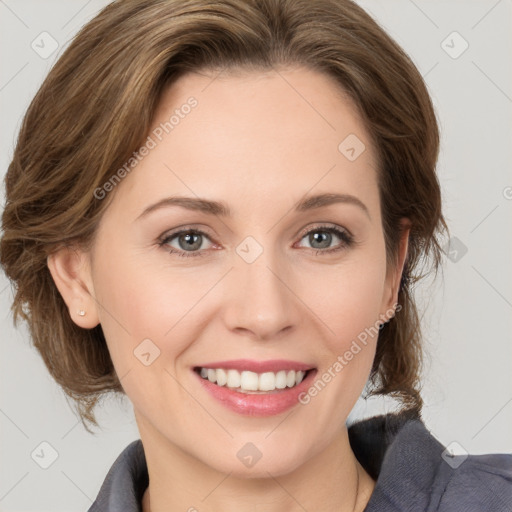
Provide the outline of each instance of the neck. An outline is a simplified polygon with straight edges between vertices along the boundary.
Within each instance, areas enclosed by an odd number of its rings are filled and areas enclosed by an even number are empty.
[[[302,465],[284,475],[274,476],[269,472],[266,478],[241,478],[217,471],[185,453],[173,445],[163,450],[150,438],[143,441],[148,467],[150,484],[143,497],[142,512],[162,512],[170,510],[180,510],[194,512],[302,512],[307,509],[322,512],[363,512],[376,484],[359,463],[351,450],[345,428],[330,445]]]

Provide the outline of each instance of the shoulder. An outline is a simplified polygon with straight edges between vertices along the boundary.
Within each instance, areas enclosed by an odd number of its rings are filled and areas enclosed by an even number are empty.
[[[419,416],[405,412],[378,416],[355,423],[349,427],[349,437],[354,452],[359,461],[377,483],[365,512],[405,511],[448,512],[459,510],[466,512],[496,511],[510,512],[512,508],[512,454],[460,455],[453,456],[429,431]]]
[[[454,510],[454,504],[466,511],[498,511],[508,512],[512,511],[512,454],[459,455],[451,456],[445,454],[445,463],[450,469],[438,475],[439,499],[438,511],[445,511]]]

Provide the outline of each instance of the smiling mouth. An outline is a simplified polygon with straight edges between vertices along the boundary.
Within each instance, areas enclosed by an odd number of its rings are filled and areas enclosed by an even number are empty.
[[[271,392],[280,392],[294,387],[300,384],[308,375],[313,369],[305,370],[282,370],[275,372],[266,372],[258,373],[250,371],[240,371],[231,369],[195,367],[194,370],[200,377],[218,386],[227,388],[241,393],[250,394],[263,394]]]

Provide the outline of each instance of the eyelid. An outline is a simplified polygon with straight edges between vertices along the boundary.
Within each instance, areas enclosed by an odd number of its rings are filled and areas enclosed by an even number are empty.
[[[158,237],[158,242],[169,238],[175,235],[185,232],[195,232],[206,235],[212,239],[213,236],[208,229],[198,225],[190,224],[179,226],[170,230],[166,231]]]
[[[343,226],[331,223],[332,222],[317,222],[319,223],[314,223],[313,227],[307,227],[300,231],[297,237],[302,238],[311,232],[311,231],[325,229],[335,229],[346,233],[348,237],[353,238],[353,234],[348,229]]]
[[[213,235],[209,233],[207,228],[196,227],[200,225],[191,224],[187,224],[182,226],[177,226],[177,227],[165,232],[157,238],[159,242],[179,233],[188,231],[192,231],[207,235],[212,239]],[[302,238],[314,229],[331,228],[337,229],[346,233],[350,237],[354,236],[350,230],[345,227],[329,222],[325,222],[319,221],[312,226],[308,226],[302,229],[296,236]]]

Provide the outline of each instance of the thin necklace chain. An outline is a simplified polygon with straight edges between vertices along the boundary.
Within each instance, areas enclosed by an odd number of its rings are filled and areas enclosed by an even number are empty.
[[[360,472],[359,469],[356,463],[357,480],[357,484],[355,500],[353,508],[353,512],[356,512],[356,507],[359,495],[360,476]]]

